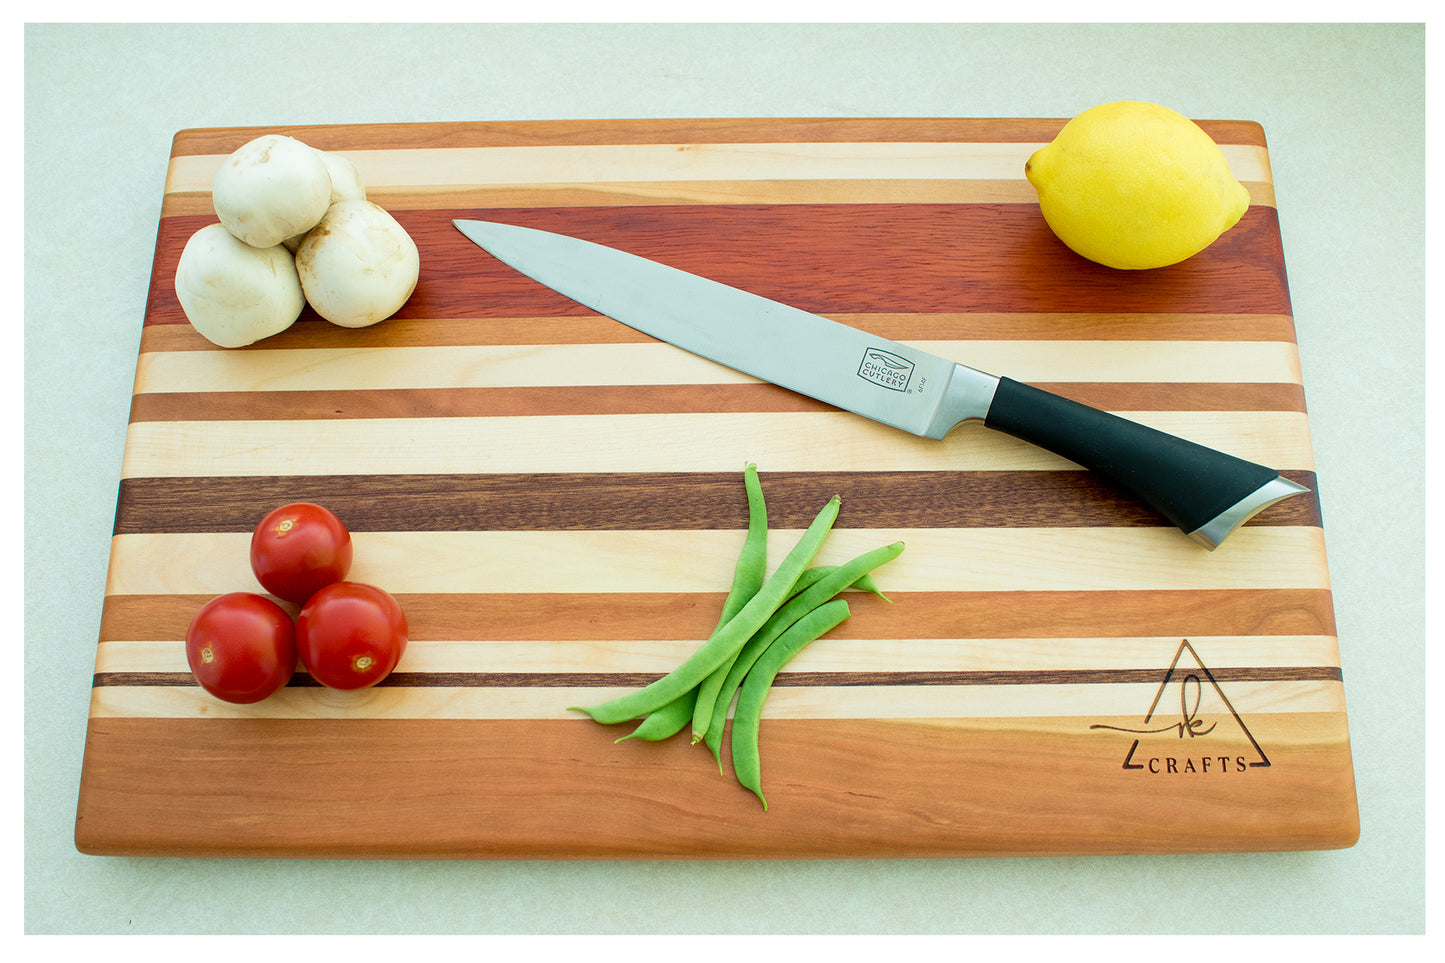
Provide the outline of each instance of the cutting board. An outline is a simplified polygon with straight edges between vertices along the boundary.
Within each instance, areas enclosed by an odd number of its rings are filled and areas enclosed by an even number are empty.
[[[1071,463],[970,423],[939,443],[896,432],[701,360],[589,311],[500,265],[453,230],[452,217],[481,217],[568,233],[642,254],[1091,404],[1272,466],[1318,492],[1266,139],[1254,122],[1203,122],[1252,197],[1245,217],[1206,252],[1174,268],[1119,273],[1077,258],[1050,234],[1023,173],[1025,159],[1059,130],[1062,119],[772,119],[424,124],[180,131],[170,156],[118,495],[76,819],[77,848],[95,854],[285,857],[590,858],[876,857],[1322,849],[1350,846],[1358,836],[1357,806],[1322,521],[1314,493],[1278,503],[1210,553]],[[414,296],[396,316],[367,330],[338,329],[308,311],[289,331],[243,350],[215,349],[186,324],[171,283],[185,239],[214,219],[208,187],[225,155],[268,131],[346,155],[418,244],[423,266]],[[842,514],[818,561],[831,563],[900,539],[905,554],[874,574],[888,600],[850,592],[851,618],[789,663],[766,700],[759,741],[767,811],[700,744],[633,740],[574,711],[657,679],[699,646],[715,624],[748,523],[742,469],[757,464],[770,520],[769,566],[776,566],[817,510],[837,493]],[[219,702],[192,683],[181,642],[192,615],[216,594],[261,590],[248,567],[248,534],[269,509],[297,499],[327,504],[354,532],[354,579],[385,587],[404,605],[412,640],[387,682],[357,694],[327,690],[300,673],[278,695],[248,707]]]

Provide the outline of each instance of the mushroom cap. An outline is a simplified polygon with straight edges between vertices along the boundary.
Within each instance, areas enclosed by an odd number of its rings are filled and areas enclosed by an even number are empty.
[[[364,184],[358,170],[350,160],[340,154],[319,151],[330,175],[331,187],[330,204],[346,200],[366,200]],[[282,243],[294,254],[305,236],[305,232],[285,238]]]
[[[215,175],[212,186],[213,206],[222,224],[239,239],[255,247],[267,248],[308,230],[321,220],[331,202],[332,186],[326,162],[319,151],[293,138],[269,133],[248,142],[227,158]]]
[[[391,214],[371,201],[351,200],[334,203],[318,225],[305,236],[295,254],[296,268],[307,300],[319,316],[337,325],[351,328],[373,325],[394,314],[409,299],[418,281],[420,261],[417,245]]]
[[[359,171],[353,163],[343,155],[331,152],[321,152],[323,161],[327,169],[331,184],[330,205],[346,200],[366,200],[365,186]]]
[[[291,253],[283,247],[255,248],[234,237],[222,224],[210,224],[190,236],[179,259],[175,277],[176,295],[188,319],[198,332],[220,347],[241,347],[285,330],[299,317],[305,305],[304,295]]]

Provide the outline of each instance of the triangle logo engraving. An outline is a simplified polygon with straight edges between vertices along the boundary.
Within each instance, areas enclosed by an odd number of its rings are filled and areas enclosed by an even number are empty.
[[[1231,771],[1270,767],[1270,761],[1210,670],[1186,638],[1180,643],[1138,728],[1094,723],[1089,729],[1129,733],[1135,736],[1122,764],[1124,770],[1146,770],[1152,773]],[[1151,745],[1171,736],[1177,741],[1192,741],[1231,732],[1241,734],[1251,747],[1249,754],[1228,756],[1188,753],[1182,755],[1154,756],[1140,750],[1142,739],[1151,739]]]

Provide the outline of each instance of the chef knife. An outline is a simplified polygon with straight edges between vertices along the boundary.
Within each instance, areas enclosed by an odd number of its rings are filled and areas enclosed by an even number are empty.
[[[923,437],[940,439],[958,424],[971,419],[1062,456],[1135,494],[1202,546],[1213,550],[1245,520],[1277,501],[1308,490],[1271,469],[1004,377],[1000,377],[646,258],[570,236],[495,222],[456,219],[453,223],[470,240],[513,269],[606,316],[652,336],[739,371]]]

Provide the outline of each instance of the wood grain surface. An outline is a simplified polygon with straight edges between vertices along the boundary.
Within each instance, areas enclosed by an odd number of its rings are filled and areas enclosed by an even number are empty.
[[[1250,192],[1249,212],[1210,249],[1177,267],[1118,273],[1073,256],[1043,223],[1022,163],[1064,123],[1055,119],[784,119],[372,125],[188,130],[175,135],[166,182],[118,495],[76,823],[77,848],[92,854],[454,858],[801,858],[1276,850],[1350,846],[1358,835],[1353,769],[1318,497],[1294,497],[1256,517],[1214,554],[1199,549],[1143,506],[1058,457],[969,424],[937,443],[896,432],[653,341],[510,271],[454,231],[452,217],[481,217],[568,233],[642,254],[1266,463],[1318,490],[1265,133],[1249,121],[1202,121]],[[209,183],[227,153],[269,131],[345,154],[417,243],[423,260],[417,292],[396,316],[370,329],[340,330],[307,311],[289,331],[245,349],[219,350],[189,328],[172,289],[176,262],[189,235],[213,221]],[[874,575],[890,600],[851,593],[852,617],[789,663],[768,698],[760,737],[768,811],[686,737],[646,744],[570,711],[656,679],[693,651],[714,626],[748,520],[741,468],[756,462],[768,504],[772,566],[834,493],[843,510],[819,560],[828,563],[901,538],[906,552]],[[278,695],[249,707],[218,702],[193,684],[181,640],[199,606],[225,591],[260,591],[246,559],[250,530],[271,507],[299,499],[329,505],[354,532],[354,579],[387,587],[406,609],[412,638],[398,671],[373,690],[340,694],[299,674]]]

